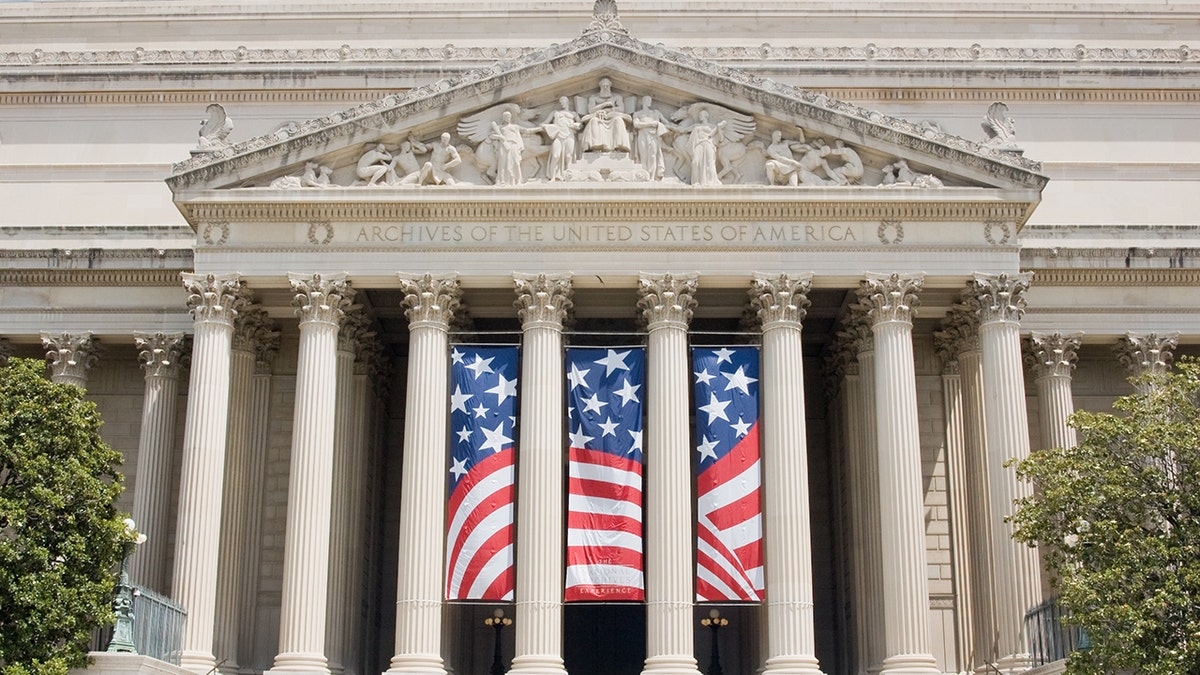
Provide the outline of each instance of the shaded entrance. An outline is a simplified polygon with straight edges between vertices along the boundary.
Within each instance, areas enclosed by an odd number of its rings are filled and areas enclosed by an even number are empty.
[[[564,638],[563,653],[566,670],[573,675],[637,675],[642,671],[646,652],[646,610],[644,604],[569,604],[564,607]]]

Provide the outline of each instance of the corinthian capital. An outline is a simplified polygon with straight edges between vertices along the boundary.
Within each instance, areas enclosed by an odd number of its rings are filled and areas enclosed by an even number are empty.
[[[1149,333],[1141,334],[1130,332],[1119,340],[1114,349],[1118,359],[1132,377],[1146,374],[1161,375],[1167,373],[1173,358],[1172,350],[1177,346],[1178,333],[1163,334]]]
[[[289,273],[288,276],[292,289],[296,294],[293,300],[293,306],[302,326],[309,323],[322,323],[337,326],[341,323],[346,308],[351,304],[354,292],[350,287],[344,273],[327,275],[313,274]]]
[[[237,313],[248,303],[248,294],[239,274],[207,275],[189,273],[182,273],[183,284],[189,295],[187,303],[195,321],[199,323],[217,323],[232,326]]]
[[[1051,334],[1034,331],[1026,342],[1025,362],[1036,379],[1047,377],[1070,377],[1078,357],[1077,352],[1081,345],[1082,333],[1055,333]]]
[[[89,370],[98,359],[98,346],[91,332],[71,333],[58,333],[42,332],[41,339],[46,351],[46,357],[51,370],[51,379],[56,382],[67,382],[81,387],[85,385]]]
[[[690,321],[696,304],[694,297],[696,291],[698,278],[696,274],[675,275],[668,274],[645,274],[639,277],[639,297],[638,306],[647,324],[651,328],[664,324],[676,324],[685,328]]]
[[[273,340],[277,348],[279,333],[275,329],[275,325],[261,306],[254,305],[246,307],[240,311],[235,321],[232,348],[236,350],[257,352],[261,344],[265,341]]]
[[[874,350],[874,337],[868,316],[868,307],[860,302],[851,305],[844,321],[844,331],[838,333],[838,338],[846,340],[848,345],[852,347],[857,354]]]
[[[867,306],[869,322],[874,325],[886,322],[898,322],[911,323],[918,300],[917,294],[923,289],[924,274],[902,274],[894,273],[889,275],[868,273],[858,289],[859,301]]]
[[[180,373],[186,338],[182,332],[172,332],[168,333],[158,332],[134,332],[135,344],[139,351],[139,358],[147,378],[154,377],[177,378]]]
[[[564,321],[573,305],[571,278],[569,274],[554,275],[538,274],[514,274],[514,282],[517,298],[514,304],[518,310],[518,316],[524,328],[539,326],[561,329]]]
[[[941,329],[934,332],[934,341],[935,349],[945,364],[957,361],[959,354],[966,351],[979,351],[978,318],[974,309],[962,304],[957,304],[948,312],[941,325]]]
[[[968,294],[972,303],[977,303],[980,323],[985,324],[997,322],[1018,322],[1025,311],[1026,304],[1025,293],[1029,288],[1033,274],[1027,272],[1012,275],[1003,273],[997,275],[976,273],[968,286]]]
[[[376,334],[372,329],[372,321],[361,306],[354,306],[347,309],[344,320],[338,335],[338,350],[358,354],[361,345],[372,340]]]
[[[446,332],[456,310],[460,307],[461,291],[456,275],[433,276],[428,274],[422,275],[411,275],[399,274],[404,297],[402,303],[409,322],[410,331],[419,327],[434,327]]]
[[[799,328],[811,303],[807,296],[811,288],[812,274],[793,277],[784,274],[768,275],[755,273],[749,292],[751,306],[755,311],[763,331],[779,325],[792,324]]]

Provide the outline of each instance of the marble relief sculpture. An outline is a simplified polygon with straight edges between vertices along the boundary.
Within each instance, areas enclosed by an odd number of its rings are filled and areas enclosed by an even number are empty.
[[[649,94],[636,99],[615,91],[610,78],[600,78],[595,91],[587,96],[559,96],[554,103],[529,107],[516,102],[504,102],[464,116],[431,142],[409,135],[392,149],[383,141],[369,146],[349,171],[353,187],[413,187],[467,184],[511,187],[529,183],[582,182],[656,182],[703,186],[747,184],[801,188],[858,186],[869,173],[860,152],[840,139],[805,138],[805,129],[793,127],[794,138],[787,138],[785,129],[772,129],[769,143],[756,137],[756,118],[705,100],[682,105],[668,115]],[[902,158],[880,167],[881,187],[943,187],[940,178],[912,170]],[[277,189],[334,187],[335,170],[311,160],[301,172],[273,179],[268,186]],[[455,146],[455,134],[467,143]]]
[[[216,103],[211,103],[206,109],[207,117],[201,123],[197,148],[193,150],[191,154],[196,154],[218,150],[227,147],[229,144],[227,140],[233,129],[233,123],[222,106]]]
[[[984,143],[985,146],[1001,152],[1022,153],[1016,142],[1015,122],[1009,114],[1007,105],[1002,102],[995,102],[990,105],[981,121],[981,125],[987,137]]]

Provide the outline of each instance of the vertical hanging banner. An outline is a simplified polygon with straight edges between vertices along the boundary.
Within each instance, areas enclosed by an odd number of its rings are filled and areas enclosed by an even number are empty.
[[[457,345],[451,351],[451,458],[447,525],[447,598],[451,600],[512,600],[514,591],[514,504],[516,397],[518,374],[518,348]]]
[[[575,348],[567,349],[567,395],[569,434],[569,471],[566,588],[565,601],[637,601],[644,600],[642,492],[643,463],[642,446],[643,395],[645,372],[645,348],[638,347],[629,349]]]
[[[695,396],[697,491],[697,601],[760,601],[763,597],[764,583],[762,546],[761,475],[759,428],[759,350],[755,347],[692,348],[695,383]]]

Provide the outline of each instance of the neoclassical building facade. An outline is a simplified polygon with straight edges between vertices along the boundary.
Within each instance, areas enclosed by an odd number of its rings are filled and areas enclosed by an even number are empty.
[[[105,416],[105,437],[126,456],[126,508],[149,538],[131,558],[133,582],[171,597],[187,610],[178,666],[191,673],[488,673],[496,635],[509,673],[709,673],[718,647],[726,671],[812,674],[1022,672],[1043,666],[1025,615],[1052,597],[1034,549],[1012,543],[1006,517],[1028,489],[1005,463],[1037,448],[1075,443],[1067,417],[1129,392],[1126,376],[1165,366],[1200,340],[1198,112],[1200,4],[994,6],[985,11],[951,3],[766,3],[755,9],[724,2],[511,2],[502,10],[465,3],[181,3],[15,2],[0,5],[0,192],[0,356],[47,357],[50,378],[82,387]],[[583,434],[567,425],[565,349],[590,346],[645,348],[643,450],[644,601],[564,602],[570,480],[566,453]],[[760,347],[762,602],[697,602],[696,455],[712,445],[693,434],[691,347],[749,345]],[[517,346],[516,405],[505,439],[515,445],[511,598],[447,601],[447,481],[457,478],[451,413],[466,396],[449,384],[463,345]],[[730,623],[718,630],[700,623],[716,608]],[[514,621],[505,629],[484,624],[498,608]]]

